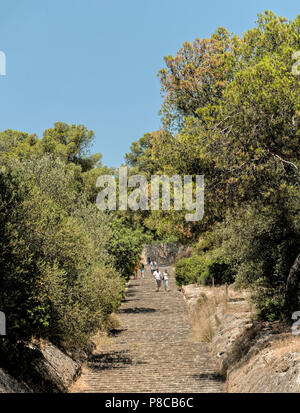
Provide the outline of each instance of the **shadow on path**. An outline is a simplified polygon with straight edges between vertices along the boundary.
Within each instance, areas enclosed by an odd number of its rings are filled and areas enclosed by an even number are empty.
[[[104,370],[123,369],[132,364],[137,365],[142,364],[146,364],[148,363],[135,360],[133,364],[133,358],[129,356],[129,351],[125,350],[123,351],[112,351],[108,353],[101,354],[97,354],[92,356],[89,361],[89,368],[92,370]]]
[[[191,377],[197,380],[211,380],[221,382],[225,382],[225,378],[219,374],[217,373],[201,373],[199,374],[195,374],[191,375]]]
[[[120,313],[130,314],[133,313],[150,313],[158,311],[156,310],[158,309],[143,307],[135,307],[133,308],[120,309],[119,312]]]
[[[70,392],[99,393],[208,393],[223,391],[224,380],[218,373],[215,362],[211,357],[209,344],[190,340],[190,336],[192,332],[188,308],[183,296],[176,284],[173,274],[173,269],[169,267],[169,286],[170,292],[155,292],[155,284],[150,269],[146,265],[145,276],[143,280],[131,280],[128,286],[123,303],[116,313],[120,323],[114,329],[109,332],[109,339],[102,347],[101,343],[89,359],[87,366],[80,378],[72,388]]]

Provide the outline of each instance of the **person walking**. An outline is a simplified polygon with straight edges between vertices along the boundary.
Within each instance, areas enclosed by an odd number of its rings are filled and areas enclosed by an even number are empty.
[[[136,263],[134,270],[135,271],[135,275],[134,279],[137,280],[138,272],[139,268],[137,264]]]
[[[159,292],[159,290],[161,286],[162,277],[162,273],[160,272],[158,267],[157,267],[153,274],[154,280],[155,278],[156,286],[156,292]]]
[[[141,278],[144,278],[145,271],[145,267],[143,263],[141,263],[140,271],[141,275]]]
[[[151,260],[150,265],[150,267],[152,275],[153,275],[156,269],[156,262]]]
[[[169,291],[168,289],[169,275],[167,270],[165,268],[165,270],[162,277],[165,291],[167,292]]]

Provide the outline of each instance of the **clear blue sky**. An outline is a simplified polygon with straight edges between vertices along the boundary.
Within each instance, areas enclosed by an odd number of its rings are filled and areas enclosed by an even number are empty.
[[[41,135],[43,131],[58,121],[84,124],[95,132],[96,138],[92,152],[102,152],[104,163],[111,166],[119,166],[132,141],[139,139],[144,133],[156,130],[160,127],[158,112],[161,102],[159,81],[156,76],[159,69],[163,67],[163,56],[176,53],[184,41],[191,41],[197,37],[208,37],[219,25],[239,34],[254,26],[257,13],[269,9],[292,20],[299,12],[299,0],[293,0],[105,0],[0,0],[0,50],[5,52],[7,59],[7,76],[0,76],[0,130],[11,128]]]

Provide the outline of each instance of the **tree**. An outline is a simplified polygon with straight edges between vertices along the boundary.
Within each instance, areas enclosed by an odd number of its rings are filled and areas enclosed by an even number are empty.
[[[149,236],[142,231],[144,230],[140,227],[133,229],[130,225],[126,224],[124,218],[112,215],[110,221],[110,227],[113,233],[112,237],[107,245],[108,252],[114,257],[114,262],[117,270],[121,273],[125,280],[128,280],[131,275],[133,274],[135,265],[139,264],[143,245],[149,240]]]
[[[119,306],[123,287],[119,274],[115,269],[113,257],[109,256],[106,246],[112,237],[107,216],[93,205],[87,203],[83,194],[79,194],[76,190],[74,173],[60,160],[43,156],[21,162],[15,159],[10,159],[2,163],[0,203],[1,238],[0,258],[1,270],[1,284],[0,307],[7,315],[8,334],[5,340],[13,345],[19,342],[29,341],[32,337],[48,339],[67,348],[74,347],[80,348],[86,344],[93,333],[106,322],[108,315]]]
[[[218,104],[228,83],[232,78],[237,62],[234,58],[233,47],[237,39],[231,36],[225,28],[220,27],[209,39],[201,39],[197,38],[193,43],[185,42],[175,57],[169,56],[165,57],[166,68],[160,70],[158,74],[161,84],[161,89],[164,100],[161,111],[163,118],[164,126],[168,128],[171,127],[180,128],[184,122],[184,118],[188,116],[198,116],[198,110],[203,107],[210,105],[212,106]]]
[[[60,157],[66,163],[70,162],[81,166],[83,172],[84,172],[93,168],[101,158],[101,154],[96,154],[89,157],[88,154],[91,144],[94,138],[94,132],[89,130],[83,125],[71,125],[61,122],[56,122],[53,129],[52,127],[44,132],[42,140],[39,142],[43,153],[48,154],[52,154],[56,157]]]
[[[11,156],[16,156],[25,158],[30,156],[35,153],[37,149],[38,137],[34,134],[30,134],[23,132],[15,131],[10,129],[0,132],[0,152],[2,157],[5,154]]]
[[[259,15],[256,26],[240,37],[231,35],[224,29],[220,29],[209,39],[197,39],[192,43],[185,43],[175,57],[165,57],[166,67],[159,72],[164,100],[161,111],[165,129],[151,139],[151,147],[146,149],[147,159],[165,159],[157,166],[154,162],[156,173],[205,175],[205,216],[201,222],[185,225],[180,211],[154,211],[144,218],[144,223],[148,228],[155,229],[161,238],[163,234],[180,238],[179,233],[187,240],[196,240],[208,230],[214,230],[217,223],[226,222],[232,243],[224,239],[231,246],[226,253],[237,267],[237,281],[241,280],[256,291],[257,302],[262,311],[262,315],[270,319],[282,315],[284,307],[291,306],[283,301],[294,300],[294,307],[298,301],[297,288],[292,299],[286,291],[293,291],[286,284],[290,272],[290,285],[294,285],[294,272],[291,268],[299,250],[299,176],[300,164],[298,155],[300,140],[299,120],[300,108],[299,78],[292,73],[293,53],[299,49],[300,39],[299,31],[300,15],[291,21],[267,11]],[[237,255],[234,256],[234,239],[243,243],[243,249],[236,244]],[[144,152],[136,158],[136,164],[144,161]],[[230,211],[234,218],[238,213],[240,218],[225,219]],[[235,225],[235,220],[239,221],[241,225]],[[251,225],[257,230],[254,234]]]

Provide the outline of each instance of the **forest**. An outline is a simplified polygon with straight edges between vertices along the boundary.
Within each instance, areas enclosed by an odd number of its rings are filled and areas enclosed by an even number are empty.
[[[167,242],[188,245],[193,249],[191,255],[176,262],[175,275],[178,286],[200,282],[206,285],[232,283],[238,288],[250,289],[261,318],[268,321],[291,320],[292,313],[299,310],[300,236],[299,148],[300,138],[300,104],[298,62],[293,57],[300,48],[300,14],[292,22],[268,10],[258,16],[255,26],[239,37],[221,26],[209,37],[185,42],[175,56],[165,56],[164,67],[158,73],[162,93],[161,130],[148,132],[132,144],[125,158],[129,176],[139,174],[150,180],[152,175],[205,175],[204,218],[193,223],[184,219],[186,211],[171,210],[119,211],[101,211],[96,207],[97,178],[102,175],[117,175],[117,169],[103,165],[100,154],[91,154],[94,133],[83,125],[70,125],[60,121],[44,132],[42,137],[11,129],[0,132],[0,310],[6,314],[7,335],[0,338],[0,352],[8,364],[24,363],[22,348],[33,339],[46,339],[63,348],[84,348],[97,330],[110,328],[110,316],[119,306],[124,294],[124,287],[138,262],[144,243]]]

